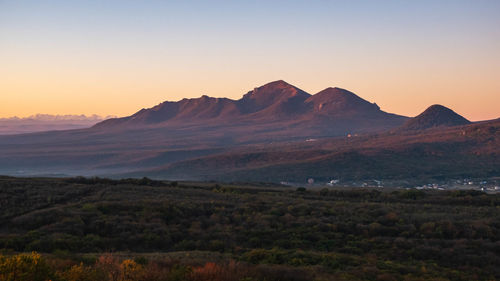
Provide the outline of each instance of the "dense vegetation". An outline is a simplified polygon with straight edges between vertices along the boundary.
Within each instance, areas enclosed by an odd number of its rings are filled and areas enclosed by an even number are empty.
[[[88,280],[69,277],[71,270],[105,275],[102,280],[159,280],[143,277],[156,272],[186,271],[182,278],[165,280],[224,280],[198,276],[192,272],[216,269],[231,280],[268,280],[329,280],[334,279],[377,280],[500,280],[500,195],[471,191],[441,191],[353,189],[324,188],[312,190],[265,186],[234,186],[211,183],[191,183],[163,182],[146,179],[117,181],[97,178],[46,179],[0,178],[0,248],[5,253],[0,259],[0,274],[6,274],[12,261],[33,259],[37,254],[16,256],[18,252],[40,251],[54,280]],[[131,266],[141,273],[130,279],[107,279],[110,271],[101,265],[107,258],[123,276],[123,267]],[[230,275],[232,271],[246,273],[242,275]]]

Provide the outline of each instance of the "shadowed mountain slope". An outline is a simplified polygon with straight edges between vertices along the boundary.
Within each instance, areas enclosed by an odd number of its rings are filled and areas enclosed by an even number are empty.
[[[348,138],[344,137],[320,140],[313,142],[298,142],[282,146],[257,146],[237,151],[226,152],[171,164],[164,167],[129,175],[145,175],[162,178],[167,178],[234,181],[269,181],[274,182],[287,181],[305,183],[308,178],[327,181],[333,178],[347,180],[383,179],[422,181],[451,178],[482,177],[492,177],[500,175],[500,119],[476,124],[446,128],[442,130],[430,130],[420,134],[385,133]]]

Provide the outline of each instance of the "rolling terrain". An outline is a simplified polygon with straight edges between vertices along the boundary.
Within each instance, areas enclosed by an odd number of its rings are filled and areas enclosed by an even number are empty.
[[[375,179],[402,180],[409,179],[416,184],[435,180],[484,177],[494,177],[500,175],[500,119],[486,122],[461,126],[446,127],[445,125],[421,131],[407,131],[404,127],[393,132],[336,138],[330,138],[306,142],[296,142],[287,144],[256,146],[179,162],[131,175],[144,175],[161,178],[177,177],[196,178],[200,180],[253,181],[280,181],[304,183],[310,178],[326,182],[336,178],[349,181]]]

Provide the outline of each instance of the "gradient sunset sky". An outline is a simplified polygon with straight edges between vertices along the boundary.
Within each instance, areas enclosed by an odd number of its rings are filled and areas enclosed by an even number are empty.
[[[430,105],[438,103],[449,107],[471,120],[500,118],[500,1],[490,0],[376,1],[372,0],[328,1],[251,1],[103,1],[44,1],[0,0],[0,117],[25,116],[38,113],[61,114],[92,114],[125,116],[164,101],[207,95],[237,99],[253,88],[274,80],[282,79],[312,94],[330,86],[345,88],[372,102],[376,103],[385,111],[414,117]]]

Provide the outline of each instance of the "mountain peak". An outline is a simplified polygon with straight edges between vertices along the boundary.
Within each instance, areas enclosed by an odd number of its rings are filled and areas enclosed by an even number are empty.
[[[453,126],[466,125],[471,123],[471,122],[447,107],[438,104],[434,104],[426,109],[426,110],[417,116],[409,120],[405,123],[401,129],[406,130],[423,130],[431,128],[440,127],[449,127]]]
[[[332,100],[330,99],[351,99],[361,101],[366,101],[352,92],[342,88],[334,87],[329,87],[325,89],[314,95],[320,97]]]
[[[269,82],[259,87],[259,88],[264,87],[284,88],[294,88],[296,87],[286,81],[279,79],[281,80],[277,80]]]
[[[330,87],[325,89],[310,97],[306,102],[314,104],[314,110],[316,111],[328,113],[353,110],[357,111],[370,110],[379,110],[379,107],[373,103],[373,104],[361,98],[352,92],[341,88],[335,87]]]
[[[267,95],[280,96],[284,95],[291,96],[299,95],[310,96],[310,95],[296,87],[288,83],[283,80],[278,80],[266,84],[259,87],[254,88],[254,90],[248,92],[243,98],[249,98],[262,95]]]
[[[294,86],[290,84],[283,80],[277,80],[268,83],[260,87],[282,87],[284,88],[289,87],[294,87]]]
[[[449,108],[439,104],[434,104],[428,107],[422,114],[424,113],[435,112],[443,112],[454,113],[454,111]]]
[[[275,113],[279,112],[283,113],[284,112],[292,113],[311,95],[300,89],[282,80],[277,80],[255,88],[243,96],[239,101],[241,108],[246,112],[256,112],[265,109]]]

